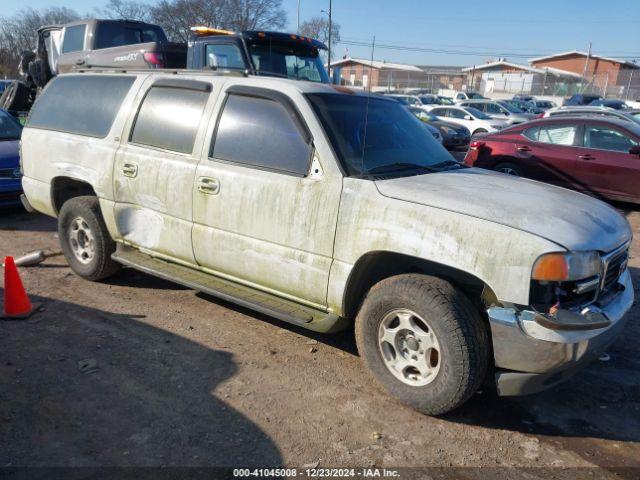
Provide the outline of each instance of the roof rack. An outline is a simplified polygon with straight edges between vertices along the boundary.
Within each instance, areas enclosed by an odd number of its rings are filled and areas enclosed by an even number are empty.
[[[121,68],[99,67],[85,68],[75,68],[68,73],[118,73],[122,74],[127,73],[148,73],[146,74],[159,73],[181,75],[185,74],[189,75],[210,76],[246,77],[250,76],[248,72],[244,71],[218,70],[194,69],[156,69],[134,68]]]

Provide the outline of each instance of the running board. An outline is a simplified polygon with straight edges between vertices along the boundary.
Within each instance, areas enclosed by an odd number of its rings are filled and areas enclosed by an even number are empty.
[[[327,333],[338,331],[346,327],[346,322],[338,316],[298,304],[298,303],[279,297],[197,270],[148,255],[133,248],[118,244],[116,252],[112,255],[112,259],[122,264],[143,272],[187,287],[276,318],[283,321],[315,331]]]

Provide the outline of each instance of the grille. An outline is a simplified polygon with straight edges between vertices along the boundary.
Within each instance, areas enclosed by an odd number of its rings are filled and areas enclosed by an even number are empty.
[[[604,258],[604,270],[602,279],[601,292],[606,293],[613,287],[616,285],[621,275],[624,271],[626,267],[629,253],[627,248],[619,252],[612,254],[612,256]]]

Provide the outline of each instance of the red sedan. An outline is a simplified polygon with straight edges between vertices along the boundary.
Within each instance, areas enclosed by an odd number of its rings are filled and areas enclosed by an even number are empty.
[[[595,117],[571,117],[542,119],[522,124],[479,138],[471,142],[465,161],[467,165],[499,171],[508,174],[525,177],[580,191],[597,197],[621,201],[640,203],[640,125],[631,122]]]

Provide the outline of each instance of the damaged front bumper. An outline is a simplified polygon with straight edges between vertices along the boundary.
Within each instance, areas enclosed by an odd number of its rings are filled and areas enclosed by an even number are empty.
[[[568,378],[601,354],[616,338],[626,323],[625,315],[633,304],[634,294],[630,273],[627,269],[619,278],[619,293],[605,305],[589,307],[580,312],[562,312],[552,317],[528,310],[518,311],[513,308],[490,307],[488,311],[493,343],[495,364],[497,369],[496,382],[499,394],[504,396],[532,394],[551,387]]]

